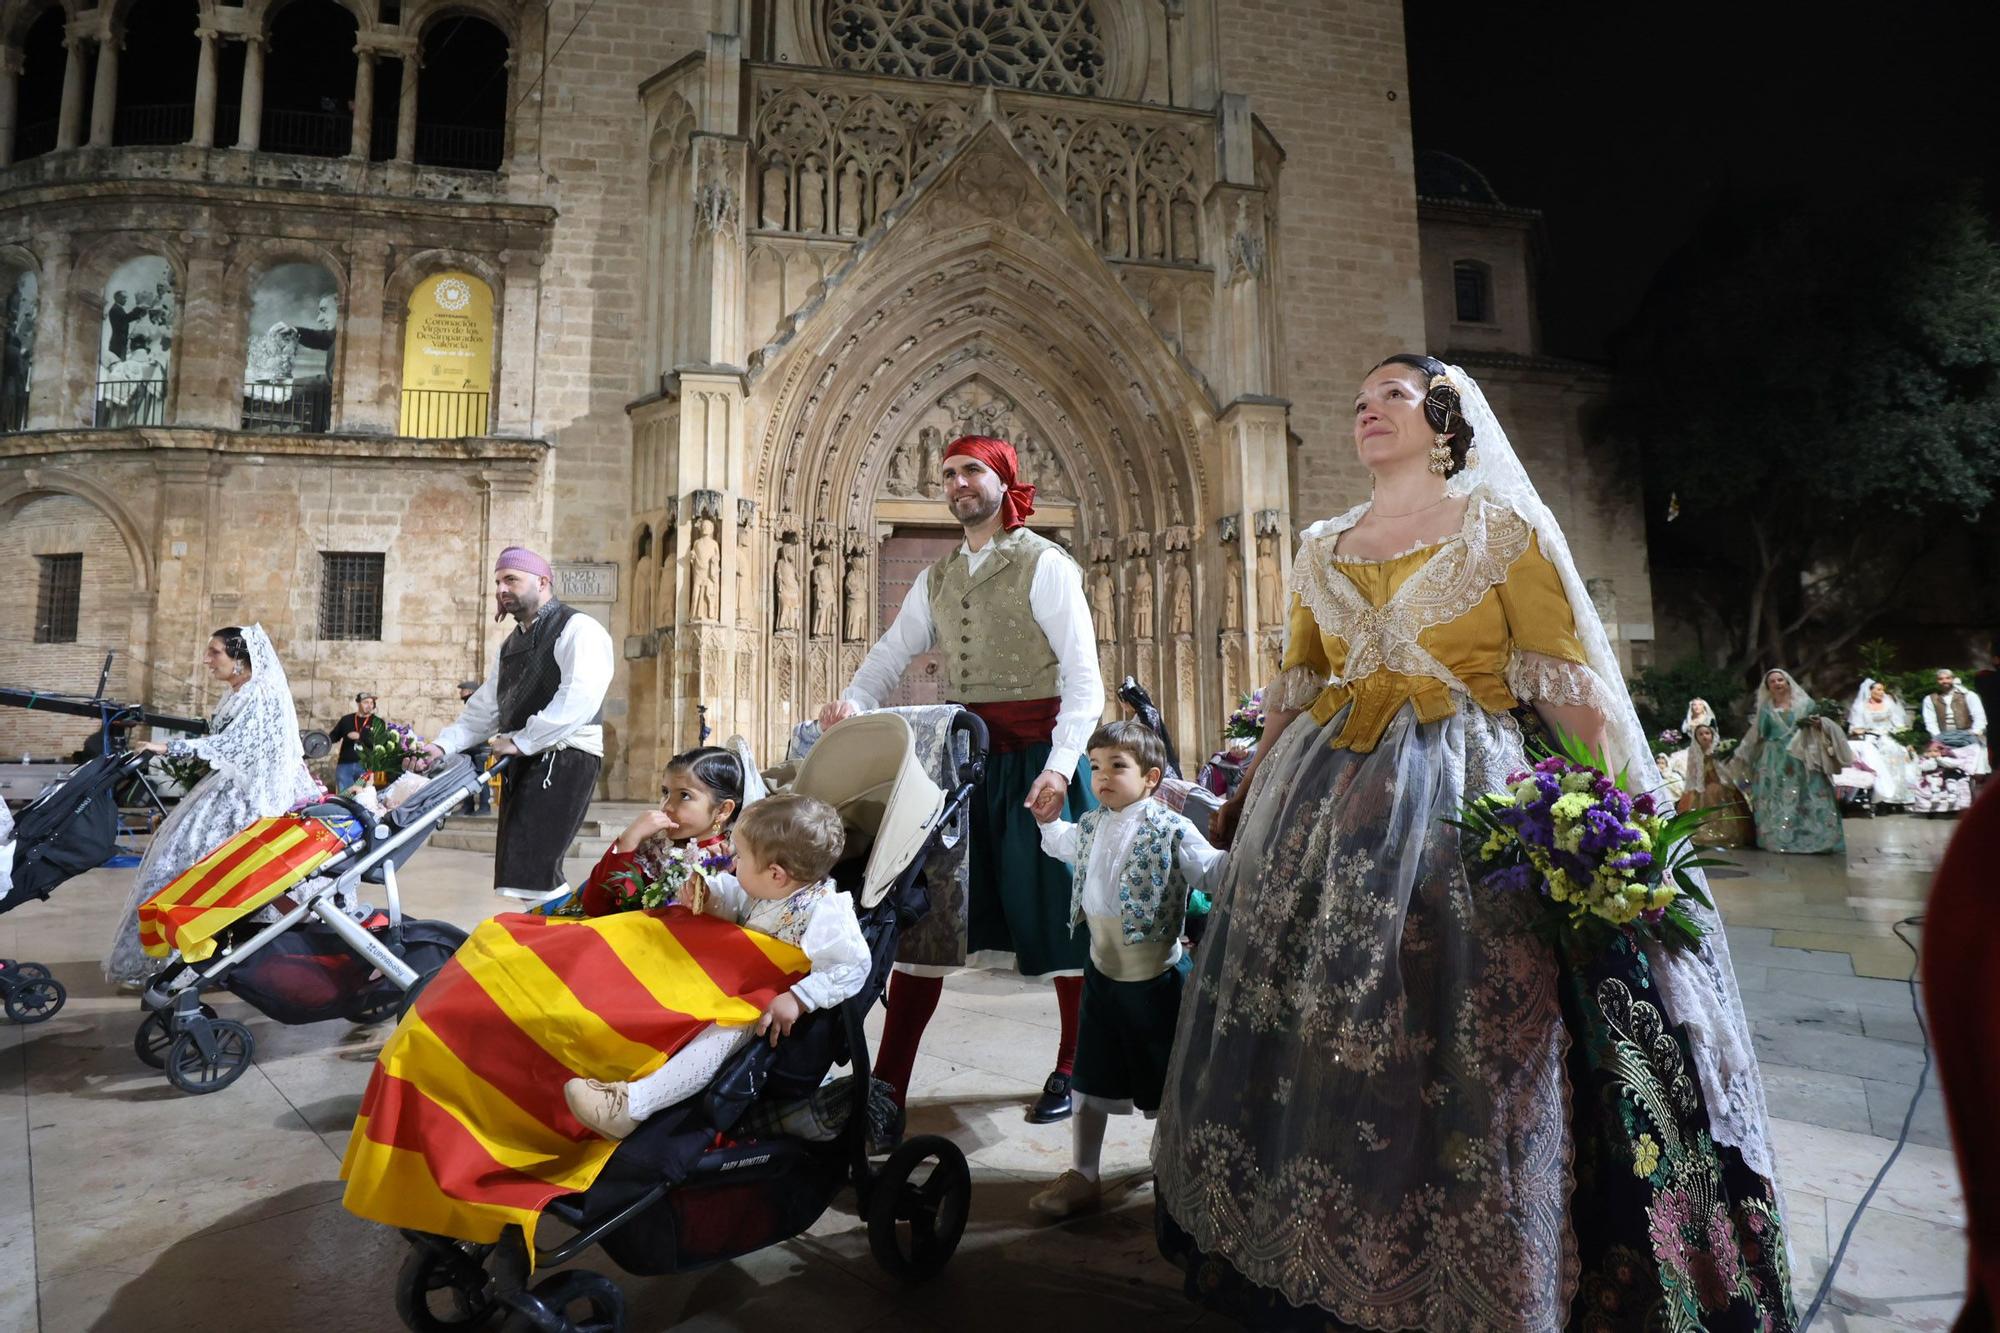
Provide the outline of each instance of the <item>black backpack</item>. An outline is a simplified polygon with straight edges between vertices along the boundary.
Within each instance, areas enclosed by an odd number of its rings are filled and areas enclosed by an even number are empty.
[[[24,808],[17,818],[12,893],[0,902],[0,913],[31,899],[46,900],[54,888],[74,876],[104,864],[115,852],[119,825],[115,789],[126,774],[132,756],[114,753],[87,761]]]

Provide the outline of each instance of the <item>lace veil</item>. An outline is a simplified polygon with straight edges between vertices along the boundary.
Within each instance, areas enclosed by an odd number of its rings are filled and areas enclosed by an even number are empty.
[[[297,715],[288,677],[262,624],[252,624],[242,631],[251,662],[251,679],[224,698],[212,716],[212,736],[195,741],[194,748],[217,770],[246,793],[253,808],[277,815],[313,791],[305,763]]]
[[[1872,678],[1864,677],[1849,708],[1848,719],[1850,727],[1866,731],[1872,728],[1868,713],[1869,691],[1877,682]],[[1885,702],[1888,706],[1888,723],[1892,730],[1904,730],[1910,725],[1907,713],[1901,701],[1893,694],[1885,694]]]
[[[1461,367],[1447,367],[1447,376],[1460,395],[1464,417],[1473,429],[1478,461],[1452,478],[1447,492],[1463,496],[1478,491],[1515,511],[1534,529],[1543,553],[1560,574],[1581,643],[1600,687],[1597,699],[1604,713],[1611,771],[1624,770],[1634,790],[1650,791],[1665,807],[1671,804],[1603,623],[1575,562],[1563,531],[1542,500],[1476,380]],[[1764,1092],[1721,920],[1715,912],[1696,906],[1692,910],[1705,931],[1699,952],[1647,951],[1669,1013],[1687,1027],[1716,1141],[1737,1147],[1747,1165],[1768,1179],[1776,1179]]]

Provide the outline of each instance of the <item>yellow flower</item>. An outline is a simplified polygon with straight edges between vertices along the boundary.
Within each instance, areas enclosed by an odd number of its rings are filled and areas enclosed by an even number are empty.
[[[1508,840],[1505,834],[1498,832],[1493,832],[1481,846],[1479,855],[1484,859],[1491,859],[1497,856],[1505,847]]]
[[[1678,896],[1676,889],[1663,885],[1653,889],[1649,896],[1649,907],[1662,909],[1668,906]]]
[[[1561,780],[1561,789],[1567,793],[1587,793],[1595,781],[1593,774],[1583,773],[1568,773]]]
[[[1553,816],[1560,821],[1574,820],[1579,818],[1594,804],[1588,793],[1572,792],[1557,798],[1551,808]]]
[[[1660,1157],[1660,1145],[1655,1141],[1650,1133],[1642,1133],[1634,1145],[1634,1155],[1633,1172],[1636,1177],[1645,1178],[1652,1176],[1658,1168]]]

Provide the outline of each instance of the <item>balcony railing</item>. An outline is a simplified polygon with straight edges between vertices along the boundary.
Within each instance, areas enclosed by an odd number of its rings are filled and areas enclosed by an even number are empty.
[[[282,433],[325,433],[330,427],[332,385],[324,380],[304,383],[247,384],[244,391],[241,422],[243,430]]]
[[[165,384],[163,378],[132,380],[102,380],[97,382],[93,424],[97,427],[154,426],[164,424]]]
[[[122,146],[172,145],[189,143],[193,136],[195,107],[191,104],[172,104],[119,106],[116,110],[113,143]]]
[[[349,112],[319,112],[282,109],[266,109],[263,118],[261,144],[263,151],[329,157],[346,156],[352,145],[352,118]]]
[[[29,393],[26,387],[0,385],[0,432],[16,432],[26,429],[29,413]]]
[[[454,168],[492,171],[500,168],[504,146],[504,129],[499,126],[473,126],[419,123],[417,130],[414,159],[418,164]]]
[[[483,436],[489,431],[490,393],[477,391],[406,390],[402,393],[399,435],[418,438],[453,438]]]

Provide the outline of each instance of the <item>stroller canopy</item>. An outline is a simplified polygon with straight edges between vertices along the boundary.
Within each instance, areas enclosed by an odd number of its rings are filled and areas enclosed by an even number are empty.
[[[876,905],[920,851],[942,812],[946,795],[918,764],[909,723],[893,713],[875,711],[848,719],[827,731],[800,766],[792,790],[825,801],[840,812],[844,825],[873,838],[858,906],[865,909]]]

